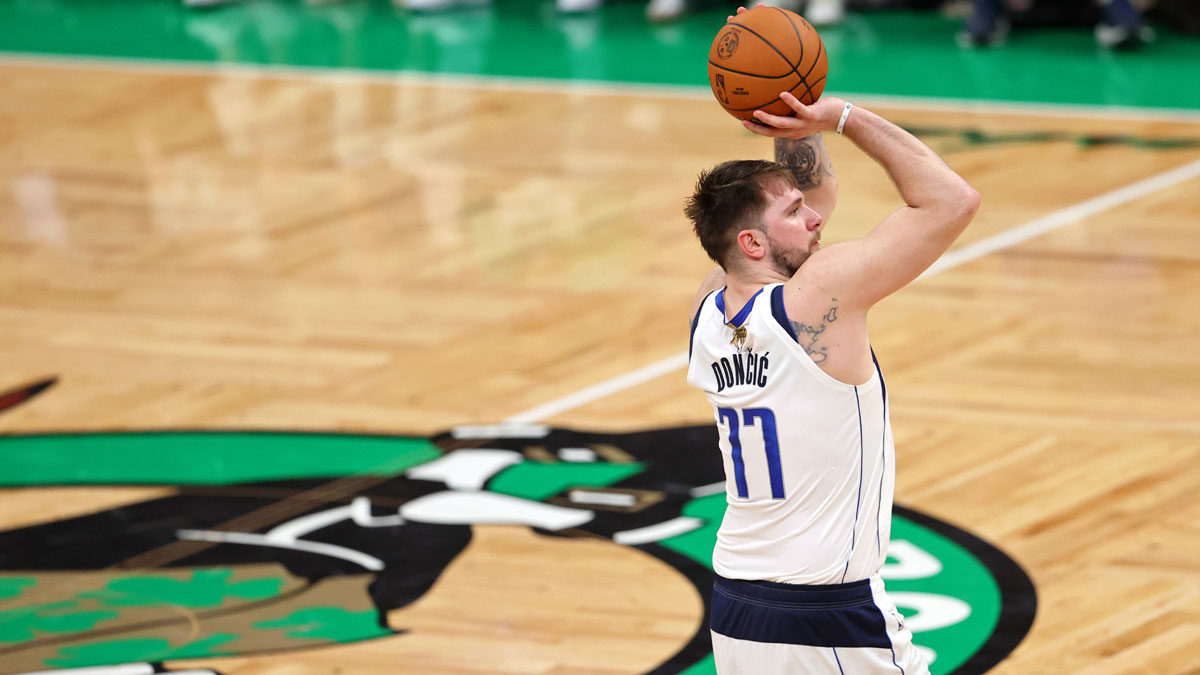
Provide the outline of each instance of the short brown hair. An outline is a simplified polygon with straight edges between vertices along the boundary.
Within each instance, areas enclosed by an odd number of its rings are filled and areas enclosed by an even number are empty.
[[[700,173],[693,195],[685,202],[684,212],[691,221],[705,253],[724,268],[726,256],[733,242],[732,235],[740,230],[753,225],[761,216],[767,202],[766,189],[778,181],[795,188],[796,179],[789,169],[780,164],[764,160],[738,160],[723,163]]]

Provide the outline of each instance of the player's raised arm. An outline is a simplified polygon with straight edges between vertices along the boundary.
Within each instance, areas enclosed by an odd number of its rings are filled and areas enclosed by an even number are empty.
[[[837,196],[837,181],[830,158],[820,133],[798,139],[784,138],[775,138],[775,161],[789,168],[797,181],[797,185],[804,194],[805,203],[820,215],[822,222],[827,223],[836,204]]]
[[[776,162],[788,167],[796,178],[798,186],[804,193],[806,204],[821,216],[823,222],[828,223],[837,200],[837,182],[831,160],[820,133],[800,138],[776,138],[774,149]],[[740,15],[748,11],[746,7],[737,7],[736,15]],[[735,21],[735,15],[730,15],[726,22]],[[755,7],[764,7],[764,3],[757,3]]]
[[[907,204],[887,217],[862,239],[835,245],[816,253],[800,272],[814,277],[820,285],[838,294],[844,304],[866,308],[912,281],[944,252],[970,222],[979,206],[979,194],[928,147],[903,129],[861,107],[852,107],[846,116],[846,102],[835,98],[823,99],[807,107],[787,93],[783,97],[796,111],[795,117],[781,117],[755,112],[759,124],[743,122],[747,129],[768,137],[800,139],[822,131],[836,131],[841,122],[843,134],[884,167]]]

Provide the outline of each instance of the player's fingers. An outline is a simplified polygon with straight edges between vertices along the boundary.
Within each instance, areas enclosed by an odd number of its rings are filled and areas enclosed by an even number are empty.
[[[739,15],[749,10],[744,7],[738,7],[735,14]],[[758,3],[755,7],[765,7],[764,3]],[[736,17],[732,16],[727,17],[727,22],[732,20]]]
[[[772,136],[770,128],[749,120],[740,120],[743,127],[755,134],[763,136]]]
[[[794,95],[789,92],[782,92],[780,95],[780,99],[794,110],[798,117],[805,118],[808,116],[808,107],[797,99]]]
[[[794,126],[795,122],[795,118],[772,115],[761,110],[757,110],[752,114],[759,123],[773,127],[785,127]]]

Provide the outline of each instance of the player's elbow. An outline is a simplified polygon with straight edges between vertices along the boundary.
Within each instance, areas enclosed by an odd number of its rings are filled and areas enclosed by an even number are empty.
[[[981,204],[981,194],[972,186],[964,182],[963,186],[960,190],[959,200],[965,213],[969,214],[969,217],[973,217],[978,210]]]
[[[965,228],[975,216],[981,204],[981,196],[979,192],[965,181],[961,181],[944,195],[945,212],[948,226],[960,230]]]

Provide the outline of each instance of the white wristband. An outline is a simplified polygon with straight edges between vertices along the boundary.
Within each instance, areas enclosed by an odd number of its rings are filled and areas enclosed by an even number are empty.
[[[853,105],[851,103],[847,102],[842,113],[835,132],[840,135],[842,133]]]

